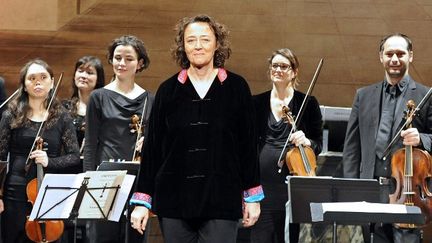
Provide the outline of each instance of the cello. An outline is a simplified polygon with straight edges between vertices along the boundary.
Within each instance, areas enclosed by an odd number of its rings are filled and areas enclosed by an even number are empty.
[[[402,228],[416,228],[425,226],[431,221],[432,211],[432,194],[428,188],[428,182],[432,177],[431,157],[428,152],[417,148],[414,148],[410,145],[406,145],[405,148],[400,149],[395,152],[392,157],[391,162],[392,173],[391,177],[395,179],[396,183],[396,189],[394,193],[389,195],[390,203],[399,204],[403,204],[409,206],[418,206],[425,217],[425,225],[403,224],[396,224],[397,227]],[[415,115],[415,105],[414,101],[410,100],[407,103],[408,110],[406,113],[406,118],[407,122],[406,128],[411,128],[413,118]]]
[[[290,170],[294,175],[305,176],[316,176],[316,159],[315,155],[313,151],[310,147],[298,146],[297,148],[293,148],[286,154],[285,158],[285,162]],[[297,130],[297,125],[301,119],[304,108],[307,104],[308,98],[312,92],[317,79],[323,64],[323,59],[321,58],[313,77],[310,84],[304,99],[301,105],[298,113],[295,119],[293,117],[290,112],[288,107],[284,106],[282,108],[282,114],[284,119],[289,122],[292,126],[291,130],[288,136],[280,154],[277,164],[279,168],[278,173],[281,173],[284,161],[282,159],[284,153],[288,145],[289,139],[291,136],[291,134]]]
[[[27,219],[25,227],[27,237],[31,240],[35,242],[39,242],[43,243],[55,241],[59,239],[63,233],[64,229],[64,225],[63,221],[47,220],[37,220],[31,221]],[[63,72],[61,74],[46,109],[45,118],[41,123],[37,132],[30,151],[25,164],[25,170],[27,174],[32,163],[30,159],[30,154],[33,149],[39,150],[43,150],[43,145],[44,143],[42,137],[45,120],[48,118],[49,110],[55,98],[59,86],[63,76]],[[41,164],[36,164],[36,169],[37,177],[31,180],[27,185],[26,190],[27,196],[29,201],[34,205],[37,197],[38,191],[43,179],[43,168]]]

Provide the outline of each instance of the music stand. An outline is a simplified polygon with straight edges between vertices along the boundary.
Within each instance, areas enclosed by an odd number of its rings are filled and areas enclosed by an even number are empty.
[[[312,218],[312,222],[322,221],[344,223],[370,224],[371,243],[374,243],[374,227],[376,223],[398,223],[424,225],[425,223],[425,219],[419,207],[415,206],[408,206],[401,204],[374,203],[360,202],[349,202],[347,203],[339,202],[333,203],[310,203]],[[335,236],[333,241],[336,242]]]
[[[126,170],[128,174],[136,176],[138,175],[140,166],[140,163],[133,162],[129,161],[116,162],[106,161],[102,161],[102,163],[98,166],[97,170],[100,171],[122,170]],[[127,243],[129,240],[129,231],[130,227],[129,212],[128,207],[126,204],[124,209],[126,217],[125,228],[125,242]],[[135,182],[132,188],[135,189],[137,180],[135,180]],[[129,195],[128,198],[130,198],[132,193],[135,190],[132,190]]]
[[[126,170],[128,175],[129,174],[132,175],[137,176],[139,171],[140,165],[139,163],[131,162],[116,162],[102,161],[102,163],[98,166],[97,171],[105,171],[122,170]]]
[[[310,202],[354,202],[358,201],[379,202],[380,191],[378,182],[376,180],[366,179],[354,179],[342,178],[320,177],[287,176],[288,192],[288,197],[292,206],[289,208],[291,216],[291,223],[312,223],[310,207]],[[333,223],[333,240],[335,240],[337,236],[337,229],[336,220]]]
[[[34,206],[30,216],[30,220],[63,220],[68,219],[74,221],[74,240],[76,243],[76,222],[78,218],[83,219],[97,219],[112,220],[116,221],[120,218],[119,207],[123,208],[127,199],[124,195],[128,195],[132,185],[134,177],[126,175],[126,171],[109,171],[103,172],[89,171],[89,172],[77,174],[78,175],[68,174],[59,175],[53,174],[46,174],[43,180]]]

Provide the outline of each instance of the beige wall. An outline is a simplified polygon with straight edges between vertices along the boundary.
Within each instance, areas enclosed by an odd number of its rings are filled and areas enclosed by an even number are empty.
[[[106,61],[106,48],[112,39],[124,34],[133,34],[143,39],[148,49],[151,61],[150,68],[139,75],[138,82],[147,89],[154,92],[162,81],[178,70],[169,53],[174,37],[173,27],[181,17],[204,13],[210,14],[229,28],[233,54],[226,64],[227,68],[244,76],[248,81],[254,94],[271,88],[267,76],[267,59],[273,50],[283,47],[289,47],[298,55],[300,62],[300,77],[302,81],[299,90],[306,90],[320,58],[326,59],[313,93],[323,105],[350,106],[356,89],[382,79],[384,75],[378,56],[378,42],[384,35],[394,32],[403,32],[410,36],[414,43],[414,61],[409,72],[417,80],[427,85],[431,85],[432,66],[429,59],[432,54],[432,1],[428,0],[238,0],[190,0],[186,1],[160,0],[145,1],[139,0],[81,0],[73,6],[65,3],[70,1],[52,0],[23,1],[27,3],[25,11],[14,6],[12,0],[0,0],[2,10],[12,15],[9,20],[0,16],[0,22],[23,18],[30,22],[39,23],[45,18],[44,12],[57,6],[58,12],[67,19],[73,15],[71,10],[80,6],[79,14],[64,23],[51,16],[53,23],[47,26],[57,26],[56,30],[0,31],[0,75],[6,76],[8,92],[12,93],[16,88],[19,69],[29,58],[40,57],[47,60],[57,73],[64,70],[65,76],[60,95],[64,97],[70,96],[70,82],[75,60],[83,55],[96,55],[102,59],[109,78],[112,74],[111,68]],[[35,8],[29,9],[29,4],[35,2],[47,2],[44,9]],[[37,18],[31,13],[37,13]]]
[[[58,30],[78,15],[87,11],[100,0],[36,0],[32,1],[26,0],[0,0],[0,4],[2,7],[0,9],[0,30],[13,30],[56,31]]]
[[[76,2],[69,0],[65,1],[59,0],[37,0],[33,1],[21,0],[0,0],[1,7],[0,10],[0,29],[9,30],[48,30],[55,31],[76,16]]]

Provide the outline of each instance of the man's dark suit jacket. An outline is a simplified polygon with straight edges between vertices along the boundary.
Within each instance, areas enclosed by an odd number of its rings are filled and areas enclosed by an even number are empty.
[[[375,147],[378,128],[379,125],[381,97],[383,81],[369,86],[361,88],[357,91],[353,104],[351,113],[347,128],[343,154],[343,167],[344,177],[351,178],[357,178],[372,179],[374,175],[376,156]],[[407,101],[411,99],[418,105],[430,88],[416,82],[409,76],[409,83],[401,102],[397,106],[395,112],[396,119],[393,128],[393,135],[402,127],[405,120],[403,119]],[[417,128],[420,134],[421,144],[420,148],[424,149],[431,153],[432,133],[432,101],[430,98],[424,105],[412,122],[413,127]],[[402,139],[400,139],[392,148],[391,153],[403,147]]]

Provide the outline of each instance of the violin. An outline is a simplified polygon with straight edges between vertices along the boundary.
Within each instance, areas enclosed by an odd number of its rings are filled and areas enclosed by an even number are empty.
[[[143,122],[146,110],[147,98],[147,96],[144,101],[141,119],[137,114],[132,115],[131,120],[131,124],[129,124],[129,128],[131,128],[130,132],[132,133],[136,133],[136,138],[135,147],[132,159],[133,163],[134,162],[140,163],[141,159],[140,153],[141,147],[144,145],[141,145],[139,149],[137,149],[139,141],[143,136],[144,127],[143,126]]]
[[[46,220],[37,220],[31,221],[27,220],[25,226],[26,234],[28,238],[34,242],[51,242],[55,241],[59,239],[63,233],[64,229],[64,225],[63,221]],[[44,172],[41,164],[37,164],[37,178],[32,179],[27,185],[26,190],[27,196],[29,201],[34,206],[40,186],[42,182]],[[43,139],[39,136],[36,141],[36,150],[43,150]]]
[[[316,176],[316,157],[314,152],[312,148],[308,146],[299,145],[289,150],[286,155],[285,162],[291,173],[298,176]],[[289,108],[283,105],[282,110],[283,116],[283,120],[291,124],[293,128],[292,129],[294,133],[297,130],[292,113],[291,113]]]
[[[292,157],[290,160],[287,152],[285,162],[292,173],[296,175],[309,176],[315,176],[316,164],[316,160],[315,155],[312,149],[302,146],[297,147],[298,152],[292,151]],[[283,115],[288,122],[291,123],[292,127],[279,156],[277,164],[279,168],[278,173],[281,173],[284,161],[282,159],[288,145],[289,139],[291,135],[296,129],[296,125],[301,118],[304,110],[303,108],[307,106],[308,98],[312,92],[321,69],[323,64],[324,59],[321,58],[304,98],[297,115],[295,120],[286,106],[282,107],[282,111]],[[293,161],[302,161],[302,163],[296,162],[287,162],[292,160]],[[292,168],[289,166],[293,166]]]
[[[80,137],[81,133],[85,134],[86,125],[85,118],[81,118],[78,114],[73,120],[73,123],[76,129],[77,133],[78,142],[80,142]],[[85,138],[83,138],[81,142],[80,149],[79,148],[80,157],[81,162],[84,158],[83,154],[85,145]],[[79,103],[78,101],[77,103]]]
[[[80,160],[82,161],[84,158],[83,151],[84,153],[85,142],[85,138],[83,138],[79,151],[80,155]],[[80,125],[79,129],[81,132],[85,132],[85,127],[86,123],[84,122]]]
[[[128,126],[131,128],[130,132],[132,133],[136,133],[137,137],[134,151],[132,159],[132,161],[136,162],[140,162],[141,160],[140,151],[136,150],[138,149],[136,148],[139,140],[142,136],[143,129],[142,128],[141,124],[141,120],[139,116],[135,114],[131,117],[131,124]]]
[[[396,182],[396,189],[394,193],[389,195],[390,203],[399,204],[410,206],[414,205],[419,207],[425,217],[425,225],[403,224],[396,224],[397,227],[402,228],[413,228],[422,227],[426,225],[430,222],[432,213],[432,194],[428,188],[428,182],[432,177],[431,157],[428,152],[417,148],[414,148],[410,145],[406,145],[405,147],[396,151],[393,155],[391,161],[392,177]],[[415,101],[409,100],[407,104],[408,111],[406,113],[407,124],[406,128],[412,127],[411,121],[415,115]]]

